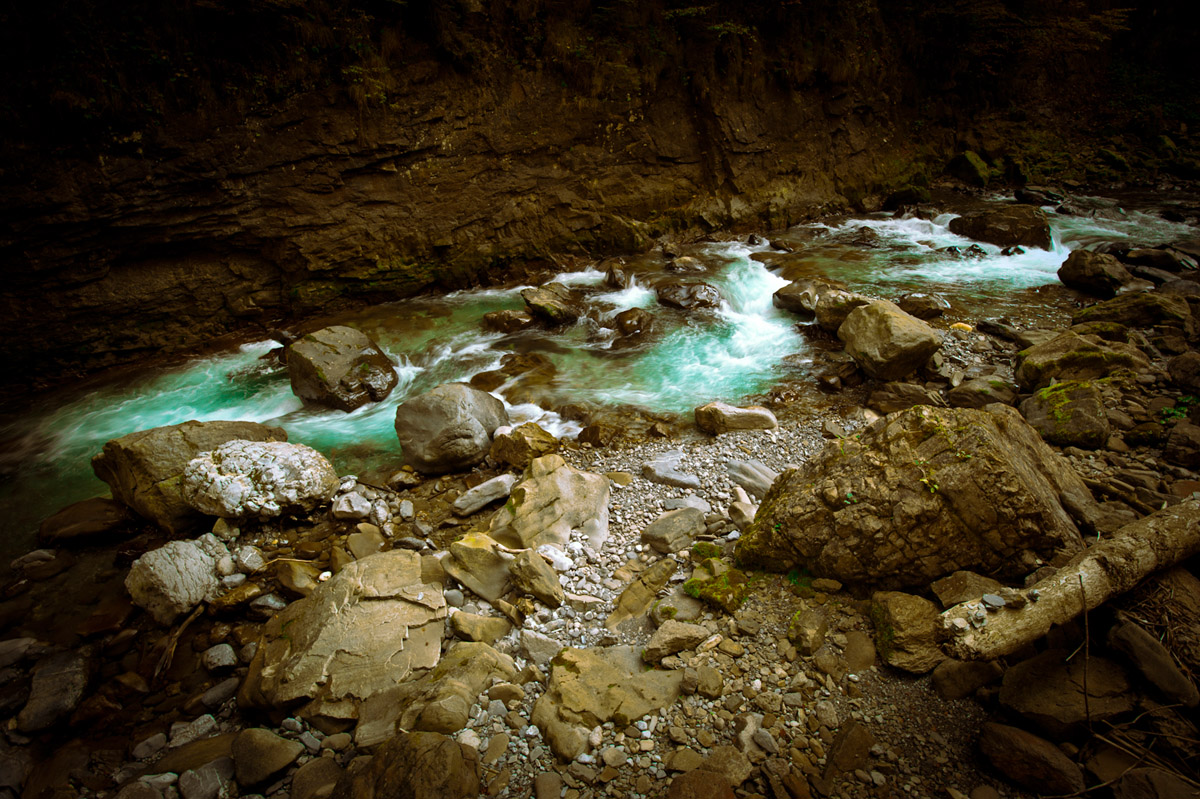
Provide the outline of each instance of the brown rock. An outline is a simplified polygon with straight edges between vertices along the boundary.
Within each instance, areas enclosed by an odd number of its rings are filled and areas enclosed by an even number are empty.
[[[672,781],[667,793],[668,799],[734,799],[735,795],[729,781],[724,775],[711,773],[711,771],[694,770],[675,777]]]
[[[951,220],[949,225],[951,232],[1002,247],[1014,246],[1035,247],[1047,250],[1051,247],[1050,229],[1046,216],[1040,209],[1025,205],[1014,205],[958,217]]]
[[[999,697],[1001,705],[1025,718],[1056,739],[1068,736],[1090,721],[1095,724],[1131,711],[1135,700],[1123,670],[1112,662],[1093,654],[1086,660],[1078,658],[1066,661],[1068,653],[1062,650],[1052,649],[1009,668],[1004,676]],[[1087,701],[1084,700],[1084,672],[1087,668]]]
[[[933,603],[920,597],[899,592],[876,592],[871,599],[877,609],[872,611],[876,627],[876,646],[883,660],[892,666],[915,673],[925,673],[932,669],[945,658],[938,645],[938,636],[941,625],[939,612]]]
[[[481,792],[479,763],[473,753],[452,739],[434,732],[413,732],[399,734],[382,744],[368,763],[360,768],[351,768],[339,781],[331,793],[331,799],[477,799]]]
[[[41,522],[38,532],[38,541],[43,546],[51,547],[62,545],[69,546],[83,544],[107,537],[125,530],[136,518],[125,505],[106,498],[93,498],[71,504]]]
[[[266,729],[252,728],[238,733],[231,746],[231,755],[235,764],[237,780],[243,786],[249,787],[260,784],[289,766],[304,752],[304,745],[296,741],[285,739]]]
[[[557,451],[560,441],[535,423],[527,422],[515,428],[509,433],[495,436],[489,454],[492,459],[499,463],[523,469],[534,459]]]
[[[360,331],[344,326],[330,326],[304,336],[288,346],[286,359],[293,393],[302,399],[344,411],[351,411],[370,402],[379,402],[386,398],[398,383],[398,377],[389,358],[374,341]]]
[[[1052,743],[1020,729],[993,723],[985,723],[982,728],[979,743],[980,749],[996,769],[1017,785],[1037,793],[1070,794],[1082,791],[1085,785],[1081,769],[1069,759]]]

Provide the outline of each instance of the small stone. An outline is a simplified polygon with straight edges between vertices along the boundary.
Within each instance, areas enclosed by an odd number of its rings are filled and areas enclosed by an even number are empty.
[[[1005,607],[1006,603],[1005,599],[995,594],[988,593],[983,595],[981,598],[983,605],[989,610],[997,610]]]
[[[232,646],[226,643],[222,643],[207,649],[201,656],[201,664],[210,672],[215,673],[234,668],[238,662],[236,654]]]

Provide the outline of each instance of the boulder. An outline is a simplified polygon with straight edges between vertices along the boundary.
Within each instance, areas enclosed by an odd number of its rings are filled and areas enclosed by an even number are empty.
[[[866,403],[867,407],[884,415],[920,405],[939,407],[945,407],[946,403],[937,392],[912,383],[889,382],[872,391]]]
[[[1127,269],[1112,255],[1082,250],[1074,250],[1058,270],[1058,277],[1064,285],[1099,297],[1108,298],[1115,297],[1132,278]]]
[[[813,609],[799,611],[789,620],[786,636],[800,654],[807,657],[811,656],[824,645],[826,636],[828,632],[828,620],[824,612]]]
[[[1122,774],[1113,788],[1114,799],[1195,799],[1198,793],[1193,783],[1186,782],[1173,772],[1155,768],[1142,767],[1129,769]]]
[[[862,295],[841,290],[829,290],[821,293],[816,302],[814,312],[818,326],[824,330],[835,334],[851,312],[857,308],[872,303],[871,299]]]
[[[172,541],[160,548],[147,552],[134,561],[125,580],[125,585],[136,605],[145,609],[161,624],[170,624],[180,615],[191,611],[198,603],[214,599],[221,589],[216,576],[217,559],[195,541]]]
[[[226,518],[274,518],[286,513],[307,512],[329,501],[339,486],[338,474],[322,454],[306,446],[281,442],[263,442],[234,440],[222,444],[214,450],[201,453],[184,468],[181,493],[186,502],[201,513]]]
[[[578,300],[570,289],[560,283],[550,283],[541,287],[522,290],[521,294],[530,315],[553,326],[558,326],[574,323],[582,314],[583,310]]]
[[[446,574],[481,598],[493,603],[500,599],[511,587],[509,568],[514,556],[507,552],[491,537],[482,533],[469,533],[449,545],[450,557],[442,559],[442,566]]]
[[[1194,708],[1200,703],[1200,695],[1195,684],[1178,668],[1169,652],[1159,640],[1127,617],[1123,617],[1109,630],[1106,640],[1109,648],[1121,654],[1168,702]]]
[[[531,718],[556,756],[569,762],[588,749],[590,732],[596,726],[611,721],[619,727],[627,726],[648,713],[671,705],[678,698],[683,677],[682,670],[666,671],[648,670],[634,647],[621,646],[601,649],[564,649],[551,662],[549,684],[535,704]]]
[[[420,554],[400,549],[375,554],[349,564],[305,598],[292,603],[266,623],[238,701],[259,707],[285,708],[306,700],[358,702],[405,681],[415,670],[431,668],[438,663],[446,609],[440,584],[425,582]]]
[[[1022,577],[1031,561],[1023,554],[1030,550],[1046,557],[1059,550],[1074,551],[1082,546],[1078,529],[1064,505],[1081,514],[1095,508],[1090,492],[1066,462],[1049,448],[1014,409],[995,405],[987,411],[919,407],[889,415],[864,431],[859,439],[835,440],[800,468],[786,471],[772,484],[753,523],[737,542],[738,561],[782,572],[799,565],[843,582],[889,588],[920,586],[954,570],[967,568]]]
[[[735,430],[759,430],[774,429],[778,427],[778,423],[773,413],[764,407],[754,406],[742,408],[733,406],[720,402],[711,402],[694,409],[695,422],[698,428],[711,434],[716,435]]]
[[[481,795],[480,770],[476,753],[447,736],[430,732],[405,732],[391,738],[384,743],[365,766],[350,769],[338,782],[330,795],[330,799],[474,799]]]
[[[60,652],[46,656],[34,668],[27,701],[15,720],[17,730],[28,735],[48,729],[60,721],[65,721],[81,702],[90,683],[94,667],[93,658],[90,647],[79,650]]]
[[[892,303],[884,301],[877,301],[854,309],[838,329],[837,336],[846,344],[846,350],[865,373],[879,380],[898,380],[917,370],[941,347],[942,338],[935,330],[925,323],[905,313]]]
[[[913,673],[922,674],[931,670],[946,658],[937,644],[941,628],[941,619],[937,606],[921,597],[900,592],[888,591],[875,593],[872,597],[872,617],[876,627],[876,648],[883,660],[890,665]]]
[[[493,502],[507,498],[511,492],[518,479],[515,475],[503,474],[484,482],[466,491],[453,501],[452,506],[453,512],[459,516],[468,516],[482,509]]]
[[[493,461],[520,469],[527,467],[532,460],[554,452],[559,448],[559,440],[534,422],[527,422],[505,433],[499,433],[494,437],[489,454]]]
[[[638,308],[633,308],[619,312],[614,318],[616,329],[620,335],[624,337],[639,336],[650,332],[653,328],[653,315],[644,309]]]
[[[1092,724],[1099,724],[1134,710],[1136,699],[1124,671],[1111,661],[1093,654],[1087,659],[1075,658],[1067,659],[1070,652],[1063,650],[1051,649],[1009,668],[1004,676],[999,697],[1000,705],[1032,723],[1056,740],[1064,739]]]
[[[1148,329],[1156,326],[1177,327],[1189,336],[1197,334],[1197,325],[1187,300],[1182,296],[1157,292],[1138,292],[1120,295],[1075,312],[1072,317],[1072,324],[1077,325],[1092,322],[1104,322],[1121,324],[1127,327]]]
[[[532,327],[535,323],[533,317],[524,311],[504,310],[485,313],[482,319],[482,325],[485,331],[509,334],[521,331]]]
[[[979,749],[993,766],[1010,781],[1021,787],[1038,794],[1066,795],[1081,793],[1085,786],[1082,770],[1051,742],[1015,727],[989,722],[982,725],[979,741]]]
[[[198,528],[204,518],[185,501],[181,494],[182,473],[189,462],[202,452],[210,451],[230,440],[267,441],[286,441],[288,435],[282,429],[250,422],[189,422],[137,432],[106,442],[101,453],[92,458],[92,467],[97,477],[109,485],[114,498],[132,509],[141,516],[175,535]]]
[[[287,349],[286,358],[293,393],[302,399],[344,411],[351,411],[369,402],[379,402],[386,398],[399,382],[391,359],[364,333],[346,326],[331,326],[306,335],[292,343]]]
[[[671,558],[663,558],[653,564],[639,575],[632,583],[623,590],[614,604],[614,609],[605,622],[606,629],[614,630],[632,619],[638,619],[650,609],[660,591],[666,587],[670,578],[676,570],[678,564]]]
[[[1051,249],[1051,235],[1046,215],[1039,208],[1020,204],[991,209],[977,213],[964,215],[951,220],[949,226],[951,233],[1003,247],[1015,246],[1036,247],[1046,250]]]
[[[722,774],[697,768],[676,776],[671,782],[666,795],[668,799],[735,799],[735,794],[728,778]]]
[[[903,311],[920,320],[927,320],[943,316],[945,312],[950,309],[950,303],[943,297],[939,295],[914,292],[905,295],[898,300],[897,305]]]
[[[641,654],[642,659],[648,663],[657,663],[667,656],[695,648],[710,636],[708,629],[700,625],[670,619],[663,622],[648,641]]]
[[[675,280],[670,280],[658,284],[655,288],[657,300],[662,305],[683,310],[690,310],[719,307],[721,301],[721,295],[716,288],[706,283]]]
[[[450,620],[450,628],[460,639],[470,642],[480,642],[490,646],[510,632],[513,626],[505,617],[483,616],[463,611],[451,613]]]
[[[559,455],[548,455],[533,460],[525,471],[522,481],[514,487],[507,504],[495,513],[491,521],[489,534],[498,542],[514,548],[536,548],[547,543],[565,547],[573,530],[582,530],[593,548],[598,548],[607,539],[608,529],[610,484],[606,477],[572,468]]]
[[[992,578],[971,571],[960,570],[932,582],[930,587],[944,609],[960,603],[981,598],[986,593],[996,593],[1004,588],[1003,584]]]
[[[696,537],[706,530],[705,514],[696,508],[686,507],[665,512],[644,528],[641,534],[641,541],[662,554],[668,554],[689,548]]]
[[[1003,667],[998,663],[991,661],[963,661],[947,658],[936,666],[932,674],[932,684],[940,697],[950,700],[962,699],[974,694],[978,689],[999,679],[1003,673]]]
[[[1149,368],[1149,361],[1135,346],[1114,342],[1105,342],[1096,336],[1080,336],[1069,331],[1060,334],[1053,339],[1017,353],[1016,379],[1022,391],[1030,392],[1048,385],[1054,380],[1093,380],[1105,377],[1122,368],[1138,371]]]
[[[1010,405],[1015,404],[1018,398],[1017,393],[1009,382],[993,376],[975,378],[964,382],[947,392],[945,400],[950,407],[979,409],[994,402]]]
[[[1109,438],[1110,426],[1100,393],[1092,383],[1084,381],[1064,381],[1037,390],[1019,406],[1024,419],[1048,442],[1060,446],[1073,446],[1085,449],[1099,449],[1105,447]]]
[[[513,586],[519,593],[534,597],[550,608],[556,608],[562,605],[565,597],[563,588],[553,567],[536,551],[528,549],[518,553],[509,567],[510,578]]]
[[[49,548],[62,545],[82,545],[117,534],[128,527],[137,517],[124,505],[110,499],[97,497],[70,504],[41,522],[38,531],[38,543]]]
[[[498,399],[463,383],[453,383],[443,385],[405,401],[397,408],[395,426],[404,453],[404,463],[423,473],[440,474],[469,468],[481,462],[489,452],[493,432],[502,425],[508,424],[508,415],[503,403]]]

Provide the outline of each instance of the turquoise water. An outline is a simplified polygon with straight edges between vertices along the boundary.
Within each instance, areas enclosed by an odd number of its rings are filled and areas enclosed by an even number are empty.
[[[792,316],[773,308],[770,295],[788,282],[749,256],[769,248],[721,242],[691,252],[708,268],[704,274],[682,276],[713,283],[725,299],[719,310],[685,313],[658,307],[650,284],[664,275],[654,270],[637,271],[635,285],[617,292],[606,287],[600,271],[573,272],[555,278],[582,292],[591,317],[564,330],[527,332],[511,336],[482,333],[479,320],[489,311],[523,308],[520,289],[472,291],[375,307],[339,321],[370,334],[393,359],[400,384],[386,401],[348,413],[304,406],[292,394],[285,369],[271,352],[278,346],[269,340],[89,389],[46,397],[35,409],[0,425],[0,509],[0,527],[9,553],[29,547],[38,521],[67,503],[105,493],[107,487],[91,475],[90,460],[106,441],[138,430],[190,420],[248,420],[283,426],[293,441],[310,445],[330,456],[341,473],[399,466],[401,455],[393,426],[396,405],[415,394],[498,367],[507,352],[544,354],[557,370],[530,394],[500,389],[516,422],[534,420],[561,437],[578,433],[579,424],[562,419],[553,409],[573,402],[610,406],[633,405],[658,412],[683,412],[711,400],[737,401],[766,390],[807,361],[806,345]],[[986,305],[1011,300],[1015,291],[1057,282],[1055,272],[1071,248],[1106,238],[1155,243],[1191,236],[1192,230],[1151,215],[1106,208],[1096,217],[1053,217],[1054,248],[1005,257],[989,244],[982,259],[962,260],[938,250],[974,243],[948,232],[949,214],[932,220],[869,218],[799,227],[805,269],[845,281],[855,288],[890,297],[914,289],[969,297]],[[631,306],[652,310],[656,331],[637,346],[614,345],[614,332],[599,324]]]

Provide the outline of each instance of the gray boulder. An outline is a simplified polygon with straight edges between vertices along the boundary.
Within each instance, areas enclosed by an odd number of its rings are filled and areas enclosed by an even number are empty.
[[[942,346],[941,336],[927,324],[905,313],[892,303],[884,301],[876,301],[852,311],[837,331],[837,336],[846,344],[846,350],[865,373],[879,380],[899,380],[922,366]]]
[[[302,399],[345,411],[351,411],[369,402],[379,402],[386,398],[398,383],[398,377],[388,356],[364,333],[346,326],[331,326],[306,335],[287,348],[287,365],[293,393]]]
[[[190,505],[202,513],[227,518],[273,518],[286,513],[309,511],[327,502],[338,489],[339,479],[334,469],[321,453],[306,446],[281,442],[230,441],[209,452],[204,452],[188,463],[183,473],[181,494]]]
[[[440,474],[469,468],[481,462],[488,454],[495,429],[508,423],[508,414],[501,401],[464,383],[453,383],[443,385],[405,401],[397,408],[395,428],[404,453],[404,463],[423,473]]]
[[[125,585],[135,604],[145,609],[161,624],[169,624],[181,614],[189,612],[198,604],[216,597],[220,589],[216,574],[216,558],[194,541],[172,541],[160,548],[147,552],[134,561],[125,580]]]
[[[97,477],[109,485],[114,498],[171,533],[187,532],[199,526],[204,517],[188,504],[181,494],[181,476],[188,463],[203,452],[210,451],[231,440],[264,441],[287,441],[287,434],[283,429],[250,422],[188,422],[136,432],[107,442],[101,453],[92,458],[92,467]]]

